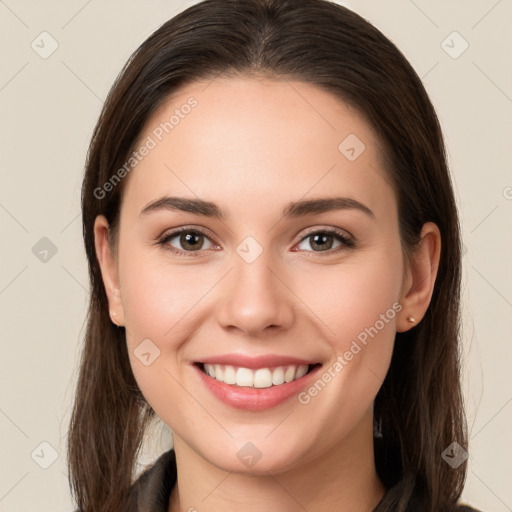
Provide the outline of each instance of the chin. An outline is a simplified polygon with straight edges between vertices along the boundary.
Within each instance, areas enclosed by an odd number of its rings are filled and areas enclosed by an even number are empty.
[[[202,456],[215,466],[225,471],[241,474],[264,475],[268,473],[277,474],[287,471],[296,467],[303,456],[305,456],[303,443],[298,446],[294,443],[284,445],[273,440],[261,438],[261,440],[249,441],[241,441],[237,439],[231,439],[225,444],[218,443],[212,444],[204,451]]]

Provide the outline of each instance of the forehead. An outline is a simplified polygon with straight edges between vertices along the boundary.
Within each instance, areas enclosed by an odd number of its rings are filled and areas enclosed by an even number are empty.
[[[392,193],[383,166],[378,141],[371,127],[357,111],[331,94],[308,83],[249,78],[218,78],[210,82],[195,82],[179,90],[164,102],[148,121],[135,149],[146,145],[149,149],[130,173],[126,187],[123,207],[141,209],[147,202],[164,195],[194,196],[225,203],[226,207],[251,208],[254,215],[254,201],[279,205],[308,196],[323,196],[341,193],[373,205],[386,208]]]

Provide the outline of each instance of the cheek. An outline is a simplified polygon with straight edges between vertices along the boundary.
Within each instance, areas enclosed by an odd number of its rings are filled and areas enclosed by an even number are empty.
[[[345,265],[317,270],[311,278],[301,280],[301,289],[298,294],[321,321],[315,323],[320,327],[331,352],[330,362],[325,369],[325,379],[332,383],[327,386],[329,390],[324,396],[327,401],[331,400],[333,404],[342,402],[351,409],[363,411],[370,405],[382,383],[389,367],[396,333],[396,318],[402,307],[399,302],[402,276],[401,254],[399,250],[376,252],[355,258]],[[320,383],[317,390],[324,389]],[[313,395],[318,391],[312,390]]]
[[[157,261],[135,257],[125,264],[120,277],[123,284],[123,307],[127,324],[131,331],[139,336],[171,341],[175,336],[175,332],[186,322],[195,305],[205,296],[212,285],[205,275],[203,279],[198,273],[194,265],[186,265],[176,266],[171,272],[163,257]]]
[[[398,303],[402,282],[402,268],[400,251],[387,252],[375,251],[349,260],[336,266],[321,266],[308,273],[300,273],[295,276],[295,289],[304,302],[320,320],[326,334],[340,350],[344,349],[347,340],[354,339],[367,328],[377,324],[377,330],[394,335],[396,314],[401,307]]]
[[[187,338],[187,323],[191,309],[198,300],[186,272],[175,272],[171,277],[170,272],[152,265],[141,266],[136,270],[134,266],[131,273],[127,267],[124,278],[122,294],[126,325],[126,339],[131,368],[138,386],[146,400],[167,425],[174,425],[172,416],[166,417],[173,410],[188,411],[190,400],[179,383],[183,381],[184,369],[179,360],[180,348]]]
[[[183,265],[170,272],[169,267],[153,261],[149,263],[135,254],[119,268],[122,287],[122,296],[126,327],[126,339],[132,370],[141,390],[150,403],[158,403],[175,390],[177,398],[182,395],[172,376],[180,379],[183,368],[179,363],[180,347],[186,342],[194,316],[198,304],[212,286],[207,278],[201,279],[192,265]]]

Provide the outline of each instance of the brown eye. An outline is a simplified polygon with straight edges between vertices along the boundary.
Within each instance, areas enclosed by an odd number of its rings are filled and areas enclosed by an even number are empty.
[[[328,250],[332,248],[333,244],[333,239],[332,235],[321,234],[317,234],[309,237],[310,241],[310,245],[313,249],[317,249],[317,248],[321,251]]]
[[[211,248],[213,244],[209,238],[203,233],[193,230],[181,230],[172,232],[165,236],[163,240],[159,243],[166,246],[172,251],[177,253],[192,252],[198,252],[202,250]]]
[[[343,234],[339,232],[335,231],[324,230],[311,233],[304,237],[298,246],[300,250],[303,250],[311,252],[322,252],[339,249],[345,247],[353,247],[354,243]]]
[[[181,245],[184,250],[196,250],[201,249],[204,240],[204,236],[200,234],[194,233],[188,233],[179,235],[179,241]]]

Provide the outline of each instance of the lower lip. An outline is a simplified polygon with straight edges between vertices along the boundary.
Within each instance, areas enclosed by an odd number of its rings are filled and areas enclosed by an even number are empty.
[[[304,376],[291,382],[265,388],[260,388],[240,387],[233,385],[226,384],[204,373],[198,365],[194,363],[194,367],[202,381],[213,394],[224,403],[236,408],[256,411],[268,409],[276,406],[282,403],[291,397],[296,395],[314,379],[321,366],[317,366]]]

